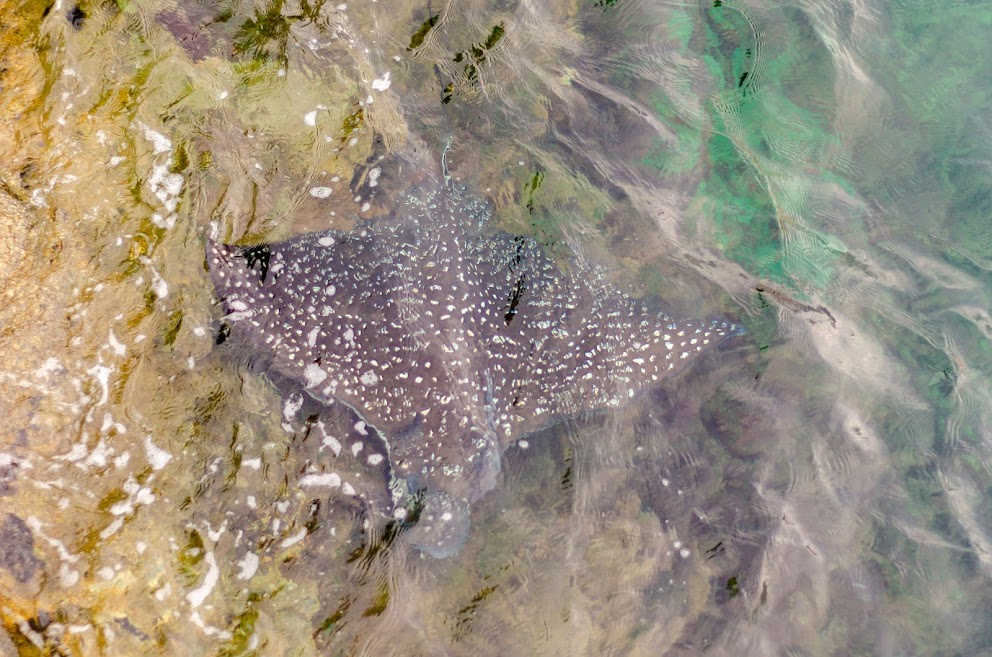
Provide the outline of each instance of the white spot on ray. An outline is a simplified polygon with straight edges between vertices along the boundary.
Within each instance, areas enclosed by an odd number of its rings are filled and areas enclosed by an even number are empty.
[[[340,441],[331,435],[324,433],[321,444],[322,448],[325,447],[329,448],[335,456],[339,456],[341,451],[342,446]],[[322,423],[319,424],[320,428],[323,433],[325,431]]]
[[[304,380],[305,378],[307,388],[312,388],[318,385],[328,378],[328,374],[319,366],[314,363],[308,363],[304,369]]]
[[[298,395],[294,395],[285,400],[283,407],[283,415],[285,420],[289,421],[293,419],[298,411],[302,408],[303,402],[302,396]]]

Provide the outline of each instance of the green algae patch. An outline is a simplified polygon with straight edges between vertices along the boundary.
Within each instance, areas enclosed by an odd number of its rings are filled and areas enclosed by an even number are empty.
[[[695,31],[693,20],[687,10],[679,7],[674,9],[669,15],[664,27],[672,39],[678,43],[681,52],[685,53],[688,49],[693,35]]]
[[[697,212],[709,218],[712,223],[715,240],[727,257],[738,262],[750,272],[763,278],[782,283],[788,282],[778,224],[773,203],[748,165],[740,156],[734,144],[724,136],[715,136],[708,150],[710,161],[710,177],[700,183],[696,196]]]
[[[660,138],[655,138],[648,153],[641,160],[641,165],[654,170],[665,176],[670,176],[689,172],[696,169],[700,161],[701,141],[699,131],[688,126],[680,125],[676,127],[677,140],[673,145]]]
[[[355,599],[349,596],[344,598],[333,612],[321,621],[318,624],[314,634],[315,637],[323,634],[332,634],[338,630],[339,626],[347,615]]]
[[[770,36],[762,34],[754,17],[743,7],[725,4],[706,9],[697,39],[704,47],[699,58],[710,74],[714,90],[707,103],[708,125],[700,131],[677,126],[677,147],[655,148],[642,162],[670,175],[697,166],[706,174],[694,197],[695,212],[711,222],[713,236],[726,255],[756,275],[797,290],[826,289],[834,282],[839,256],[848,253],[843,241],[818,225],[817,215],[828,200],[820,192],[825,180],[848,189],[853,187],[838,173],[840,140],[827,130],[831,117],[809,108],[828,105],[828,90],[813,88],[804,81],[830,75],[830,54],[825,48],[798,47],[807,34],[801,20],[783,22],[784,29],[773,37],[777,48],[769,49]],[[652,102],[660,117],[670,122],[674,113],[671,100],[657,95]],[[689,159],[694,151],[702,153],[701,164]],[[699,147],[693,142],[705,135]]]
[[[272,57],[285,61],[287,54],[287,46],[292,20],[283,14],[283,0],[274,0],[262,9],[256,9],[254,16],[243,21],[234,36],[234,53],[239,56],[246,54],[257,60],[266,60]]]
[[[178,553],[176,558],[179,569],[179,574],[184,580],[187,586],[192,586],[197,582],[201,575],[200,565],[206,555],[205,546],[202,538],[199,532],[195,530],[191,530],[188,534],[187,540]]]
[[[365,124],[364,109],[360,107],[351,113],[343,118],[341,129],[341,135],[340,142],[346,142],[354,132],[361,129]]]
[[[421,25],[411,36],[410,42],[407,48],[408,52],[414,50],[420,47],[423,43],[427,35],[436,24],[441,14],[436,14],[431,16],[426,20]]]
[[[388,581],[383,581],[378,584],[375,594],[371,603],[362,613],[362,617],[378,616],[385,612],[389,604],[391,595]]]
[[[177,310],[170,314],[163,331],[162,341],[165,346],[172,346],[175,342],[178,335],[182,327],[184,314],[182,310]]]

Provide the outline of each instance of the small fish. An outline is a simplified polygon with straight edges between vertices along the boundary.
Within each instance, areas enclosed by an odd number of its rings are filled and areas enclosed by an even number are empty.
[[[578,262],[571,273],[563,272],[534,240],[488,228],[490,211],[485,203],[448,184],[438,184],[409,193],[393,215],[365,223],[348,232],[328,231],[270,244],[236,247],[208,241],[206,261],[223,308],[227,335],[240,339],[273,377],[290,382],[324,405],[342,404],[353,411],[367,432],[381,437],[380,453],[390,472],[394,516],[401,517],[414,494],[420,493],[419,519],[409,534],[416,547],[437,558],[457,553],[468,534],[469,507],[496,485],[503,448],[558,420],[620,404],[743,329],[728,321],[677,320],[612,286],[596,267]]]

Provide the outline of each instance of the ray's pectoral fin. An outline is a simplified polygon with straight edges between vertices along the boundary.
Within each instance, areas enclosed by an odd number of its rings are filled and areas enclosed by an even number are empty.
[[[340,403],[325,404],[315,400],[299,390],[293,390],[284,396],[282,415],[283,428],[290,434],[290,444],[302,456],[303,465],[296,485],[309,494],[336,494],[359,501],[370,511],[381,516],[389,516],[393,509],[393,500],[387,483],[392,475],[387,445],[375,429],[369,426],[351,409]],[[286,384],[284,380],[275,377],[274,382]]]

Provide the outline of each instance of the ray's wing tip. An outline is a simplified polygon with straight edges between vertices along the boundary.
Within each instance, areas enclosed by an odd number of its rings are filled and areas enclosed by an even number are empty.
[[[710,330],[716,330],[719,334],[721,339],[727,339],[742,336],[747,334],[747,329],[741,323],[727,320],[728,319],[715,319],[710,321]]]
[[[207,237],[205,244],[205,252],[208,268],[211,272],[225,265],[229,267],[232,263],[232,258],[235,254],[237,248]]]
[[[209,253],[227,253],[232,251],[235,247],[213,239],[208,237],[205,241],[205,250]]]

